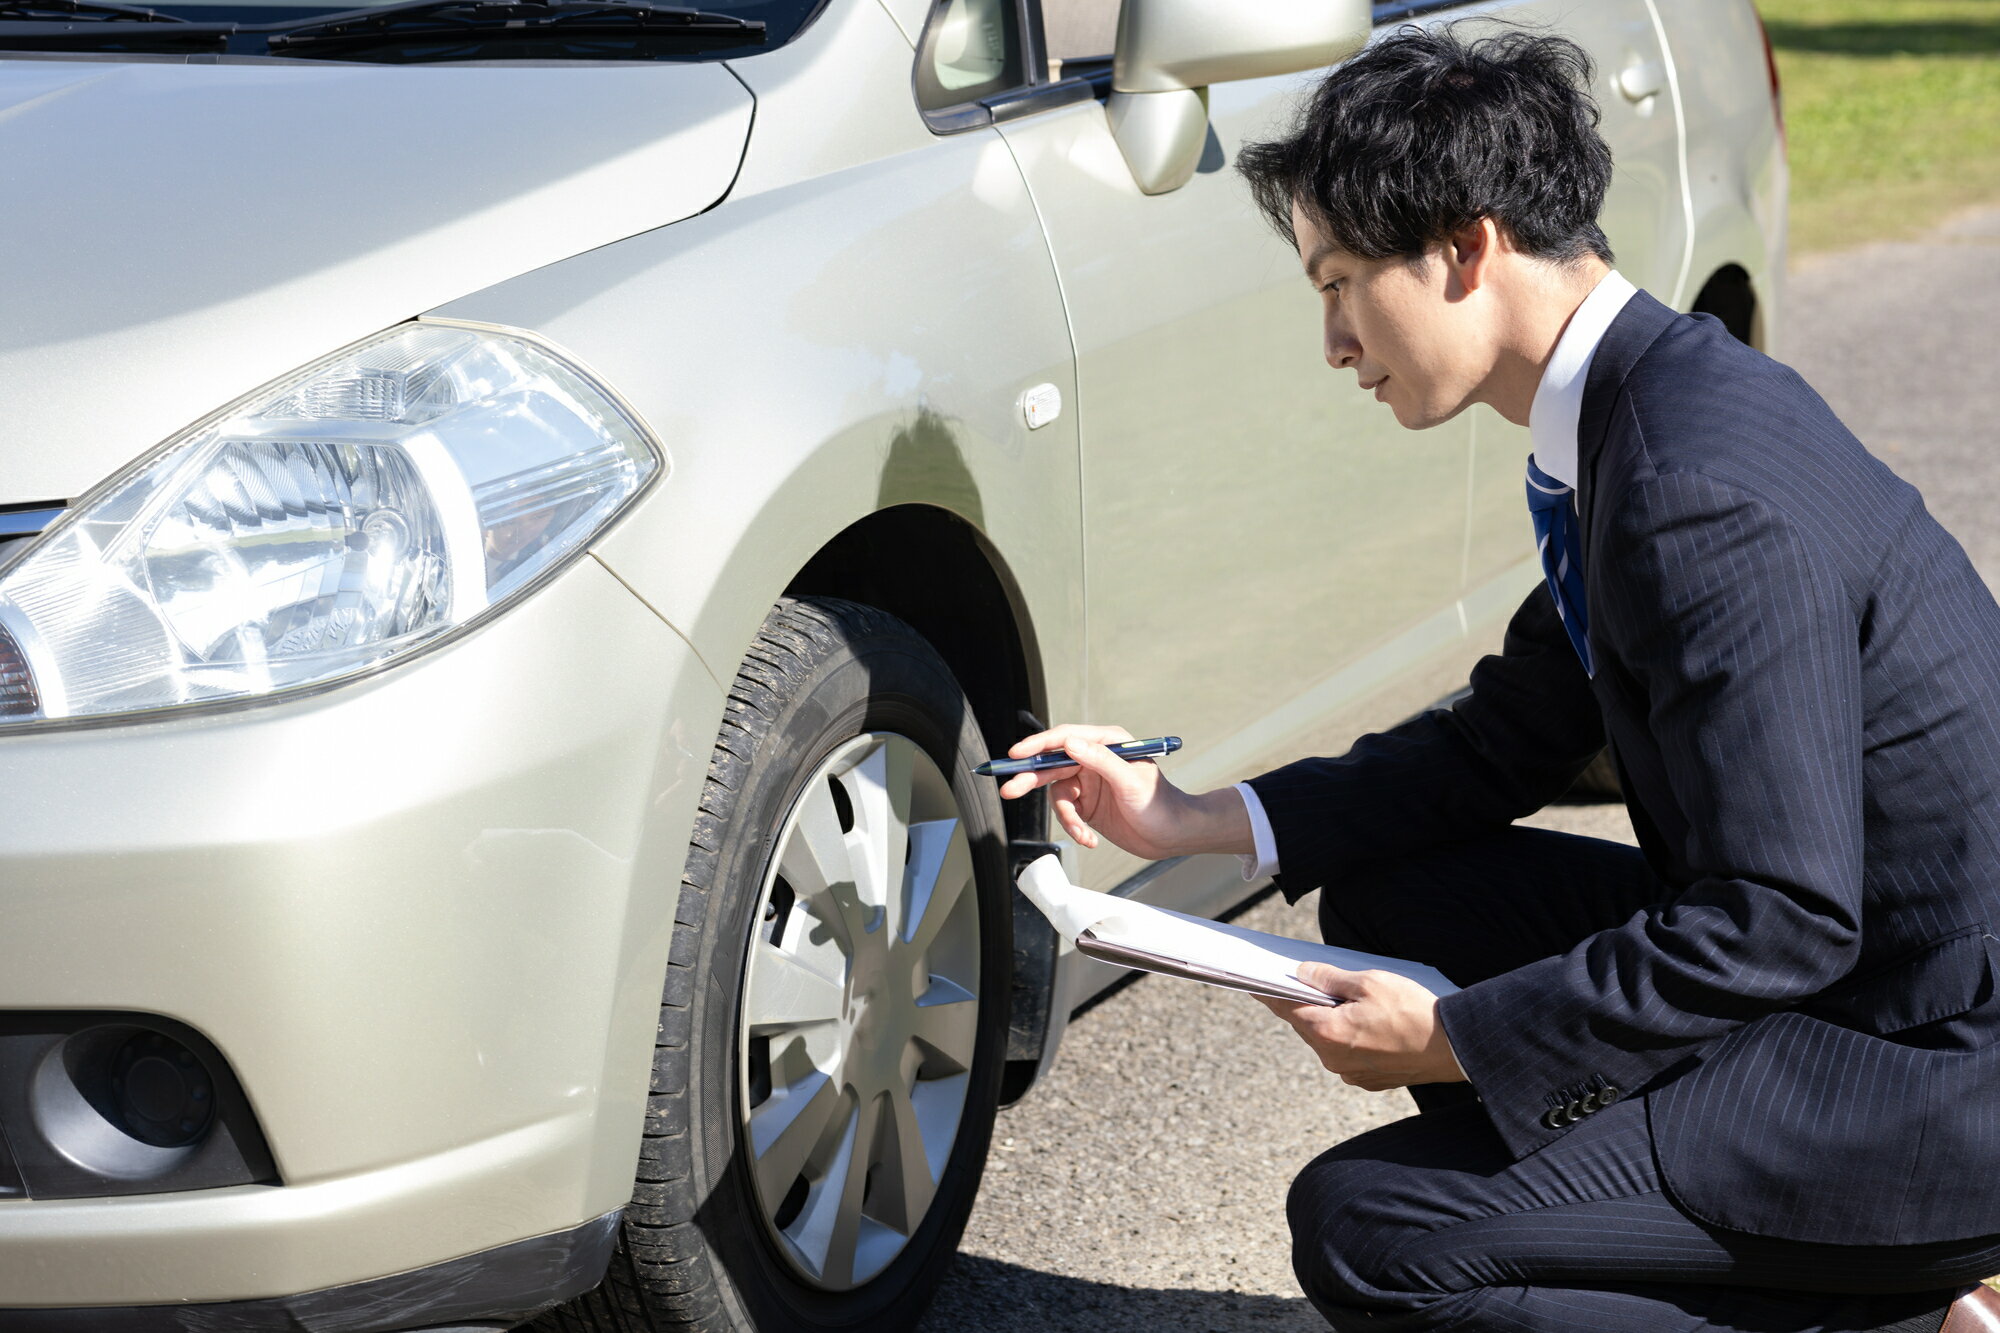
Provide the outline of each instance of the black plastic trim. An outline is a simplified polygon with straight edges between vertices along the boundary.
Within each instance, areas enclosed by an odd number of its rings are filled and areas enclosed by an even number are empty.
[[[1464,6],[1472,0],[1391,0],[1387,3],[1376,3],[1373,7],[1373,22],[1378,26],[1391,22],[1418,17],[1436,11]]]
[[[973,102],[942,110],[923,110],[922,114],[928,126],[933,132],[940,135],[958,133],[991,125],[993,118],[990,109],[982,103]]]
[[[25,1185],[15,1164],[4,1131],[0,1129],[0,1198],[21,1197],[25,1195]]]
[[[1082,79],[1092,86],[1094,96],[1100,100],[1106,99],[1110,96],[1114,64],[1114,56],[1107,55],[1094,57],[1084,57],[1062,60],[1059,71],[1065,79]]]
[[[989,111],[992,122],[1003,122],[1077,103],[1093,100],[1095,95],[1090,81],[1083,78],[1067,78],[1057,82],[1016,89],[986,100],[982,104]]]
[[[379,1333],[487,1321],[504,1327],[523,1322],[596,1286],[609,1265],[622,1213],[621,1208],[569,1230],[532,1238],[405,1273],[285,1297],[232,1302],[116,1307],[0,1308],[0,1328],[9,1333],[185,1333],[191,1329],[337,1330],[341,1333]]]

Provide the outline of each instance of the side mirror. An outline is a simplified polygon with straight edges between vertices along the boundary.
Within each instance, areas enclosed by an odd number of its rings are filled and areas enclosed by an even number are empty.
[[[1189,180],[1201,155],[1207,129],[1207,86],[1213,83],[1292,73],[1334,64],[1365,46],[1372,28],[1371,0],[1122,0],[1108,110],[1112,131],[1142,193],[1157,194],[1177,189]]]

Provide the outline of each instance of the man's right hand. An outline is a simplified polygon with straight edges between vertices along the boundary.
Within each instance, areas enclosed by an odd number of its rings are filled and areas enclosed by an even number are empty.
[[[1198,852],[1252,852],[1251,826],[1241,798],[1229,788],[1192,796],[1170,783],[1151,760],[1127,761],[1108,751],[1107,744],[1135,739],[1120,727],[1064,724],[1024,738],[1009,748],[1009,757],[1022,758],[1062,749],[1075,761],[1076,766],[1015,775],[998,788],[1003,799],[1014,799],[1047,785],[1055,815],[1071,838],[1086,849],[1098,846],[1100,835],[1130,853],[1153,861]]]

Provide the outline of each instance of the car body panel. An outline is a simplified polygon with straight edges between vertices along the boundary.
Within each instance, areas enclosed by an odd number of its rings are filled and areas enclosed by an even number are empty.
[[[0,933],[0,1009],[104,1008],[166,1015],[205,1033],[231,1061],[266,1136],[283,1183],[114,1199],[0,1200],[0,1288],[8,1305],[86,1305],[271,1297],[396,1272],[578,1224],[630,1198],[680,868],[722,708],[722,691],[680,639],[594,560],[583,558],[518,608],[414,662],[308,698],[146,724],[0,736],[0,783],[10,793],[0,863],[9,929]]]
[[[535,328],[588,361],[656,427],[673,462],[673,472],[598,549],[604,561],[692,642],[719,679],[732,676],[768,607],[819,548],[851,523],[894,504],[928,505],[955,513],[983,533],[1003,578],[1017,590],[1051,693],[1048,708],[1069,717],[1082,707],[1082,577],[1076,448],[1076,389],[1059,291],[1033,205],[1008,148],[990,128],[938,139],[923,131],[904,88],[896,92],[923,137],[917,147],[732,200],[698,218],[570,260],[443,307],[438,314]],[[867,94],[829,86],[816,98],[760,100],[758,134],[787,135],[790,115],[813,120],[833,114],[824,98]],[[1056,384],[1065,408],[1049,426],[1028,430],[1021,395],[1041,383]],[[874,5],[856,5],[902,53],[897,70],[907,72],[908,46]],[[839,20],[829,11],[800,44]]]
[[[1289,249],[1256,213],[1229,162],[1243,141],[1274,132],[1306,80],[1289,76],[1218,85],[1208,92],[1213,141],[1189,184],[1161,195],[1140,194],[1110,132],[1104,107],[1090,102],[1003,124],[1048,228],[1078,357],[1087,585],[1089,716],[1116,720],[1143,735],[1179,733],[1189,746],[1165,768],[1178,780],[1203,788],[1250,775],[1275,759],[1270,749],[1247,754],[1238,743],[1249,723],[1298,699],[1341,667],[1454,600],[1465,517],[1466,428],[1461,421],[1414,437],[1400,432],[1392,413],[1327,368],[1321,349],[1320,305]],[[1082,857],[1082,883],[1105,889],[1143,865],[1108,844]]]
[[[1789,170],[1752,0],[1652,0],[1667,41],[1678,97],[1687,108],[1686,171],[1693,240],[1687,294],[1690,298],[1715,272],[1732,263],[1749,272],[1757,299],[1760,349],[1775,353],[1770,332],[1781,326]]]
[[[0,227],[14,253],[33,257],[0,273],[0,381],[30,388],[0,401],[0,439],[28,441],[0,469],[0,504],[76,498],[177,431],[258,386],[352,340],[520,272],[696,213],[728,190],[750,129],[752,97],[722,64],[516,68],[25,60],[0,58],[0,178],[37,184],[0,195]]]
[[[794,41],[774,51],[730,60],[729,67],[756,97],[758,125],[729,198],[737,202],[762,192],[928,146],[933,138],[913,105],[910,82],[914,51],[909,37],[881,5],[863,0],[833,3]]]

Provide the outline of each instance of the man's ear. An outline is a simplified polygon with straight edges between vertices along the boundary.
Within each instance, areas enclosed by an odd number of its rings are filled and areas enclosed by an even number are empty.
[[[1477,290],[1487,281],[1498,253],[1500,238],[1496,224],[1490,217],[1482,217],[1452,233],[1443,244],[1443,251],[1448,270],[1447,281],[1451,299],[1455,300]]]

